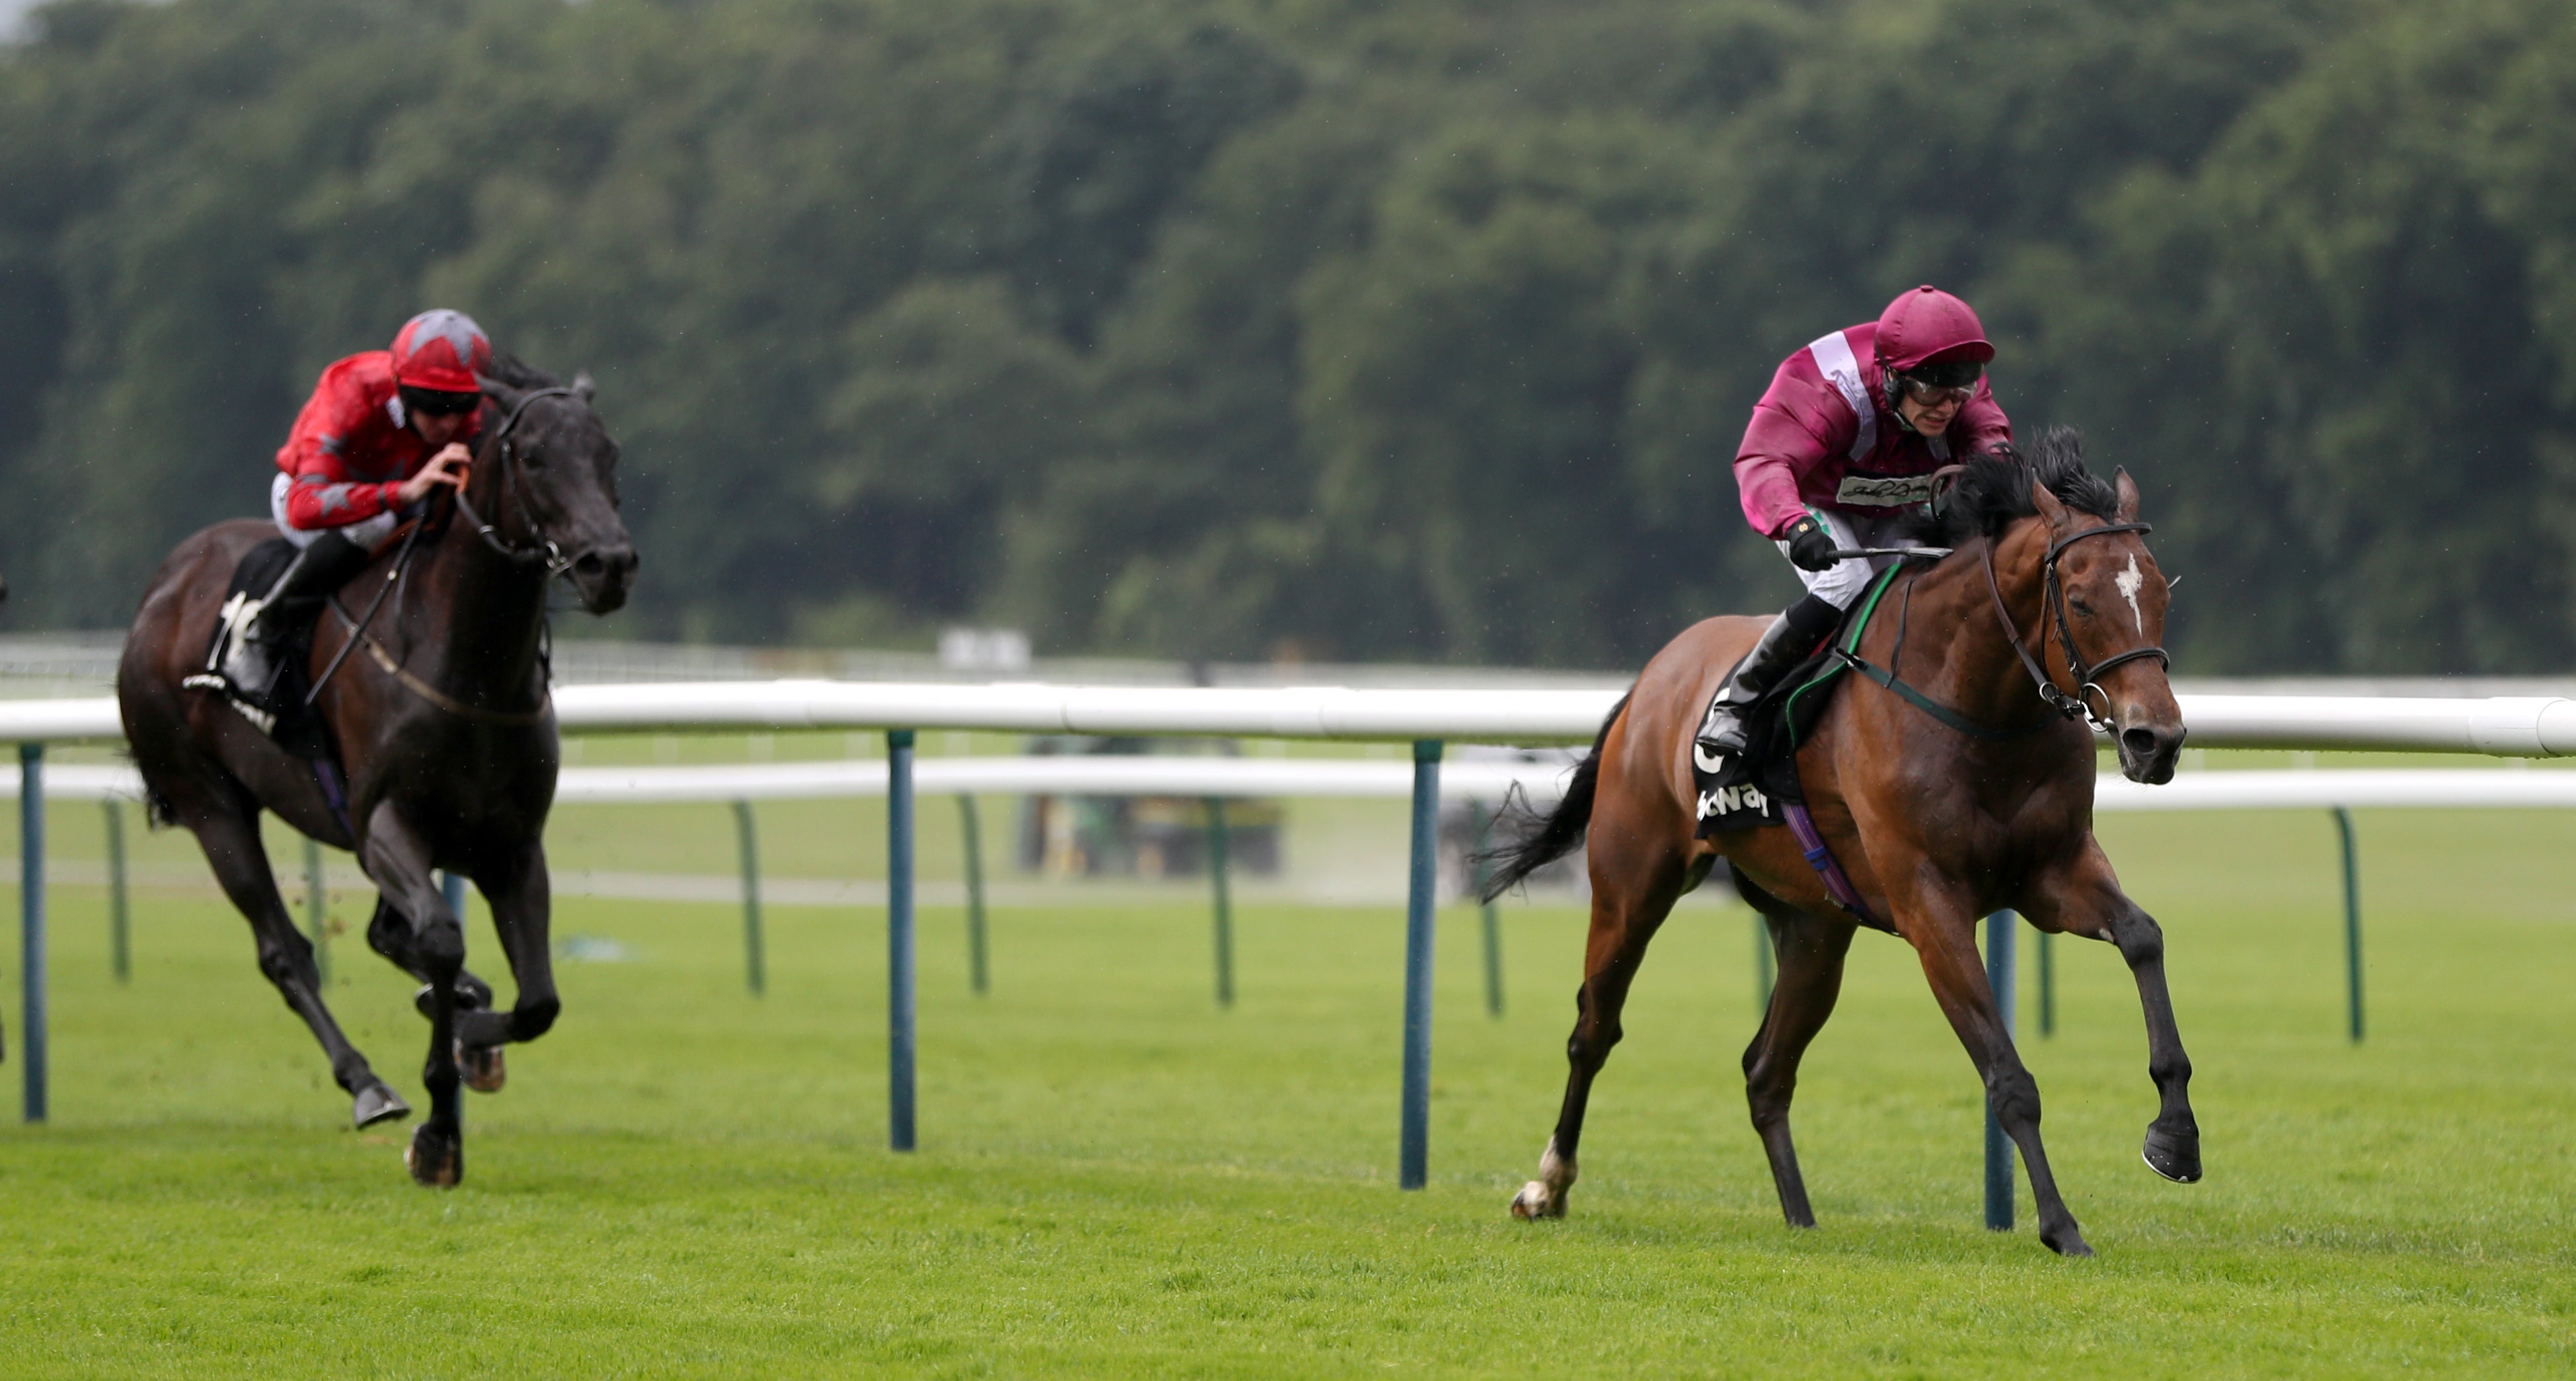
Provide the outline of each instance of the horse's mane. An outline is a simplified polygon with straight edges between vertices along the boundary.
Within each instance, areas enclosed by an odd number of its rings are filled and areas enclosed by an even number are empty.
[[[2029,492],[2034,478],[2068,506],[2110,520],[2115,514],[2118,500],[2113,485],[2086,467],[2081,433],[2070,427],[2055,427],[2043,432],[2027,452],[2009,446],[1970,458],[1938,506],[1939,513],[1926,519],[1922,539],[1955,547],[1974,537],[1998,537],[2010,522],[2037,512]]]
[[[519,390],[563,386],[562,380],[527,363],[513,354],[496,349],[491,357],[485,377]]]

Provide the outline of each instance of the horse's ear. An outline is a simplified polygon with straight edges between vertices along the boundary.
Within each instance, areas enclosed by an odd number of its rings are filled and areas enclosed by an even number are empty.
[[[2064,505],[2048,488],[2044,482],[2034,477],[2031,483],[2031,495],[2036,512],[2055,530],[2067,525],[2068,515]]]
[[[2140,502],[2139,489],[2123,467],[2115,470],[2116,521],[2126,523],[2137,521]]]
[[[512,387],[498,379],[487,376],[478,376],[478,381],[483,391],[505,414],[515,410],[524,399],[523,391]]]
[[[579,397],[586,403],[594,401],[596,388],[595,382],[587,370],[578,370],[572,380],[570,386]]]

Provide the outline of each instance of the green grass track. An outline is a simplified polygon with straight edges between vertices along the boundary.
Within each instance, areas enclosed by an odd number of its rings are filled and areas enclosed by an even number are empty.
[[[1528,1226],[1505,1214],[1555,1115],[1584,921],[1570,906],[1506,907],[1508,1013],[1485,1015],[1472,911],[1442,918],[1430,1189],[1394,1189],[1402,918],[1394,908],[1240,907],[1238,1007],[1213,1009],[1206,912],[1192,903],[997,912],[992,994],[969,995],[959,913],[922,915],[920,1152],[886,1152],[881,913],[772,906],[768,996],[744,993],[737,914],[727,906],[563,900],[557,934],[615,940],[625,960],[564,962],[565,1017],[544,1042],[512,1051],[510,1088],[468,1103],[467,1185],[444,1194],[409,1185],[394,1135],[353,1134],[312,1042],[257,975],[243,924],[203,893],[138,894],[132,982],[110,981],[101,888],[55,892],[53,1123],[0,1129],[0,1372],[10,1376],[1208,1375],[2566,1376],[2576,1372],[2576,820],[2546,813],[2363,813],[2372,1036],[2345,1042],[2332,830],[2322,813],[2112,819],[2104,832],[2135,893],[2164,920],[2210,1173],[2199,1187],[2163,1184],[2138,1162],[2153,1107],[2134,988],[2108,946],[2059,941],[2059,1034],[2037,1038],[2028,944],[2021,1023],[2060,1177],[2100,1258],[2061,1262],[2020,1231],[1980,1228],[1978,1085],[1903,945],[1862,935],[1839,1013],[1807,1061],[1795,1118],[1820,1229],[1785,1230],[1742,1105],[1737,1057],[1754,1023],[1747,913],[1704,908],[1678,915],[1652,952],[1595,1103],[1569,1219]],[[416,1100],[423,1031],[401,979],[344,935],[332,1001],[379,1069]],[[5,983],[12,1049],[0,1105],[15,1110],[15,945]]]

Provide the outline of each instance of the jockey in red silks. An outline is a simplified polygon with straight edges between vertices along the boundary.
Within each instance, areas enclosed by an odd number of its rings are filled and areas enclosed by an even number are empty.
[[[1836,550],[1889,545],[1903,517],[1932,498],[1934,470],[2010,443],[2010,425],[1982,376],[1994,352],[1973,309],[1957,297],[1925,284],[1894,299],[1878,320],[1825,335],[1784,360],[1756,408],[1734,464],[1745,518],[1791,560],[1808,593],[1777,619],[1721,686],[1696,737],[1705,769],[1711,756],[1745,751],[1744,712],[1833,632],[1845,611],[1892,557],[1835,559]]]
[[[457,487],[471,454],[465,442],[480,430],[481,375],[490,368],[491,346],[482,328],[462,313],[439,308],[416,316],[402,326],[389,350],[358,353],[328,365],[278,453],[271,493],[271,513],[284,539],[298,547],[294,560],[261,598],[237,593],[224,611],[226,641],[219,668],[236,693],[258,704],[275,684],[278,657],[328,595],[365,566],[373,546],[393,531],[402,510],[419,503],[441,485]]]

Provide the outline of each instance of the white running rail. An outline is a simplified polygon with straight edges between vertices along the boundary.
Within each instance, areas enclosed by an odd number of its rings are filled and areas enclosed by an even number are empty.
[[[783,680],[768,682],[657,683],[558,687],[554,695],[559,724],[567,732],[847,729],[982,730],[1033,733],[1185,735],[1546,745],[1590,743],[1619,693],[1594,690],[1087,687],[1034,684],[962,685]],[[2576,756],[2576,701],[2556,697],[2420,698],[2187,694],[2179,697],[2192,746],[2445,752],[2520,757]],[[0,701],[0,742],[104,742],[123,737],[113,698]]]

